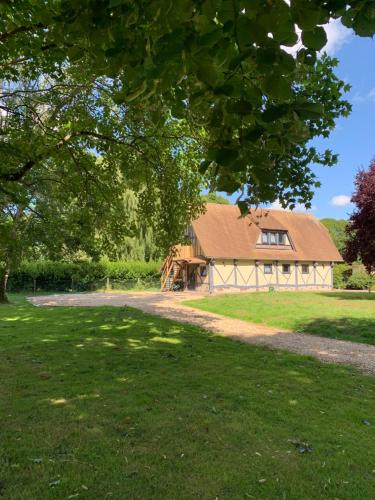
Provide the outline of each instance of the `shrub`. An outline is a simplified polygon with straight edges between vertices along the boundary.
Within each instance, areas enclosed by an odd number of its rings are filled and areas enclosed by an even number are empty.
[[[107,261],[104,263],[105,267],[105,276],[115,280],[129,280],[152,277],[157,278],[160,274],[160,268],[161,264],[159,262],[131,261],[121,261],[111,262]]]
[[[351,265],[344,263],[340,264],[338,264],[334,266],[333,271],[333,284],[334,288],[341,289],[345,289],[347,284],[348,280],[352,273]]]
[[[367,273],[363,271],[362,271],[354,273],[352,276],[350,276],[347,282],[346,287],[347,289],[356,290],[365,290],[371,288],[371,286],[374,282],[373,278]]]
[[[60,291],[81,291],[105,288],[109,280],[110,287],[117,288],[147,287],[155,284],[160,274],[160,262],[126,261],[111,262],[103,260],[99,262],[82,261],[78,262],[65,262],[45,261],[23,262],[17,270],[9,276],[9,291],[31,290]]]

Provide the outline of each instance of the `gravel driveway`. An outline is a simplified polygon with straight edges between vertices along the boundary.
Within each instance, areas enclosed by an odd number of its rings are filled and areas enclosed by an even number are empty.
[[[192,324],[221,335],[246,343],[280,349],[317,358],[323,362],[350,364],[369,374],[375,375],[375,346],[320,337],[313,335],[295,333],[288,331],[229,318],[209,312],[205,312],[181,305],[181,301],[208,295],[195,292],[172,293],[164,292],[135,292],[133,293],[87,293],[30,297],[29,301],[36,306],[119,306],[131,306],[151,314],[155,314],[175,321]]]

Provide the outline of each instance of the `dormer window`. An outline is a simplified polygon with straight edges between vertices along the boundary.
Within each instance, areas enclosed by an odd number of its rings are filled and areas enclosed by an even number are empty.
[[[284,231],[273,231],[263,230],[262,232],[261,239],[261,243],[264,245],[287,245],[290,243],[287,241],[286,232]]]

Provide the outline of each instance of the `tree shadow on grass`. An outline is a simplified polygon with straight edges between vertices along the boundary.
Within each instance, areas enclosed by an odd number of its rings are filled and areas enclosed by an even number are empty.
[[[354,291],[350,292],[317,292],[317,295],[323,296],[328,298],[332,298],[344,300],[368,300],[375,301],[375,293],[370,293],[367,291],[360,292]]]
[[[322,317],[323,318],[315,318],[309,321],[302,321],[297,324],[295,331],[299,333],[306,333],[330,338],[370,344],[375,346],[375,318],[371,319],[348,317],[344,317],[335,319]]]
[[[364,483],[363,470],[368,464],[369,428],[361,421],[374,413],[373,382],[346,368],[322,364],[315,360],[293,354],[240,344],[192,326],[145,314],[133,308],[36,308],[22,306],[9,309],[4,316],[30,318],[19,322],[12,338],[1,333],[0,372],[6,392],[1,393],[2,433],[6,433],[6,458],[20,467],[6,467],[2,479],[14,498],[21,498],[24,491],[32,492],[28,498],[65,498],[82,489],[82,483],[102,499],[112,490],[117,498],[183,498],[246,497],[250,481],[256,498],[294,497],[313,487],[317,480],[310,471],[319,469],[329,453],[331,471],[339,485],[347,478],[347,458],[340,452],[344,448],[358,467],[351,475]],[[305,466],[290,439],[309,439],[315,448]],[[265,491],[258,471],[269,470],[267,478],[272,478],[276,466],[281,485],[280,490]],[[333,497],[345,496],[346,490],[334,492]],[[62,480],[53,487],[56,476]],[[337,438],[337,427],[343,433]],[[228,477],[234,477],[228,487]],[[371,492],[362,497],[372,498]]]

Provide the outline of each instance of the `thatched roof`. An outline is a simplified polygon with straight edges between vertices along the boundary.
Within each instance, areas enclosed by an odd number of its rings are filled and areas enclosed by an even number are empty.
[[[228,259],[247,259],[297,261],[328,261],[341,262],[342,258],[334,244],[327,229],[312,214],[269,209],[254,209],[245,217],[241,217],[237,205],[207,204],[205,213],[192,223],[194,231],[205,257]],[[286,231],[293,246],[272,245],[268,246],[259,244],[259,236],[262,230]]]

